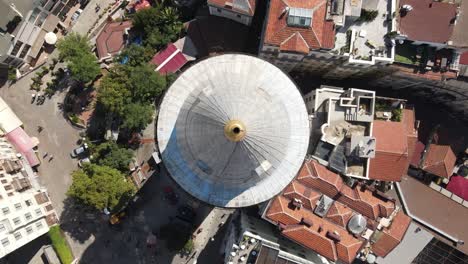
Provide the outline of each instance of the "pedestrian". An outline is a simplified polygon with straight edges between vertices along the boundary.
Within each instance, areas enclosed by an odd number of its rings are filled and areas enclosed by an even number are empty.
[[[54,156],[52,154],[49,159],[49,162],[53,160]]]
[[[44,159],[48,154],[46,151],[43,156]]]
[[[44,128],[42,126],[38,126],[37,130],[39,134],[40,133],[42,132]]]

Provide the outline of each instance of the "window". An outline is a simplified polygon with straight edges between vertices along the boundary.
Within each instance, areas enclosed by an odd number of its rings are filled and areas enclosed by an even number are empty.
[[[39,208],[35,210],[36,215],[39,216],[43,213],[42,212],[40,208]]]
[[[15,56],[18,52],[23,44],[21,41],[17,41],[15,44],[15,45],[13,49],[10,54],[13,56]]]
[[[4,180],[1,180],[2,185],[3,184],[7,183],[7,180],[3,179]]]
[[[217,8],[217,12],[221,13],[223,11],[221,9]]]
[[[4,61],[5,64],[8,64],[14,60],[14,58],[12,57],[7,57]]]
[[[6,230],[5,225],[4,224],[0,224],[0,232],[2,232]]]
[[[23,47],[23,48],[19,56],[19,58],[23,58],[25,57],[27,53],[30,49],[31,46],[27,44]]]
[[[42,222],[36,222],[36,226],[38,229],[42,228],[43,225]]]
[[[33,230],[32,226],[28,226],[27,228],[26,226],[26,230],[27,234],[31,234],[33,231]]]
[[[287,24],[290,26],[306,27],[310,27],[311,26],[313,10],[312,9],[296,8],[290,8],[287,20]]]
[[[21,203],[17,203],[13,206],[15,206],[16,210],[20,210],[22,208]]]
[[[10,243],[8,239],[9,238],[5,238],[1,240],[2,245],[5,247],[9,245]]]
[[[25,217],[27,221],[32,219],[32,217],[31,212],[30,214],[29,212],[25,214]]]
[[[236,14],[237,18],[241,18],[241,15],[237,14],[237,16]]]
[[[20,232],[16,232],[15,234],[14,232],[14,236],[16,240],[18,240],[22,238],[22,236]]]
[[[9,207],[5,207],[1,209],[3,210],[2,211],[4,215],[6,215],[10,212]]]
[[[20,218],[18,217],[17,217],[13,219],[13,221],[15,225],[19,225],[21,222]]]

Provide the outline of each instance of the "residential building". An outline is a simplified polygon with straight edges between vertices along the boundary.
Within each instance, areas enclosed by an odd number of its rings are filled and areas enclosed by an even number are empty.
[[[417,140],[417,125],[413,109],[405,106],[405,100],[377,97],[374,91],[355,89],[344,90],[336,87],[323,86],[304,96],[308,112],[312,121],[311,143],[309,151],[311,157],[330,169],[344,176],[368,180],[375,180],[384,182],[399,181],[407,171]]]
[[[395,18],[391,15],[395,7],[393,1],[381,0],[376,1],[364,0],[336,0],[332,1],[322,0],[292,1],[270,0],[259,50],[259,56],[272,62],[287,71],[308,72],[314,72],[328,78],[342,78],[363,76],[378,71],[388,70],[384,66],[392,63],[394,59],[394,46],[387,34],[395,29]],[[362,22],[357,20],[361,15],[361,9],[373,10],[382,15],[369,22]]]
[[[1,183],[0,192],[0,243],[0,258],[19,248],[40,236],[48,232],[50,226],[54,225],[58,222],[58,218],[49,199],[46,189],[42,188],[37,181],[37,176],[22,155],[17,153],[13,147],[3,135],[0,139],[0,179]]]
[[[169,43],[166,48],[156,53],[153,57],[150,63],[156,66],[155,70],[161,74],[167,74],[179,72],[189,61],[195,61],[197,54],[197,50],[194,44],[189,36],[185,36],[174,43]]]
[[[461,54],[468,49],[468,34],[466,30],[468,26],[468,2],[464,1],[445,1],[423,0],[402,0],[399,4],[398,35],[397,38],[400,44],[415,46],[414,52],[428,70],[433,69],[451,70],[458,71],[460,58]]]
[[[210,14],[213,15],[227,18],[243,24],[249,26],[251,25],[253,16],[254,16],[256,5],[256,0],[207,0],[208,5]]]
[[[466,229],[466,219],[468,216],[468,202],[435,184],[433,183],[428,186],[414,178],[409,176],[404,176],[401,181],[395,184],[399,199],[408,216],[410,217],[432,233],[436,239],[442,241],[438,247],[426,250],[420,258],[426,261],[417,261],[414,263],[428,263],[427,259],[434,258],[438,257],[440,262],[447,263],[460,263],[464,262],[444,262],[444,258],[459,259],[468,259],[468,245],[464,242],[468,240],[468,229]],[[438,251],[436,252],[426,252],[428,251]]]
[[[315,160],[307,160],[294,180],[284,189],[282,193],[271,200],[262,215],[264,219],[277,226],[283,236],[315,252],[330,261],[344,263],[352,263],[356,258],[371,263],[378,257],[385,257],[401,242],[412,220],[396,205],[396,201],[371,187],[363,184],[350,184]]]
[[[329,262],[321,257],[316,253],[281,236],[280,231],[272,225],[240,210],[232,216],[231,222],[225,238],[225,258],[224,263],[241,263],[264,264],[284,263],[293,264],[312,264],[319,263],[328,264]]]
[[[105,61],[110,59],[117,54],[124,48],[128,41],[128,37],[129,31],[132,26],[132,21],[124,21],[122,22],[113,22],[107,23],[102,31],[98,35],[96,39],[96,48],[99,61]]]
[[[44,48],[45,35],[50,32],[57,33],[59,27],[66,28],[60,22],[61,19],[65,19],[70,8],[78,2],[77,0],[61,1],[55,0],[13,1],[5,0],[0,3],[1,11],[5,13],[7,20],[3,19],[2,28],[9,22],[17,17],[21,19],[17,26],[10,32],[4,32],[0,40],[2,49],[0,51],[1,52],[0,63],[19,68],[25,65],[25,68],[35,65],[40,55]]]

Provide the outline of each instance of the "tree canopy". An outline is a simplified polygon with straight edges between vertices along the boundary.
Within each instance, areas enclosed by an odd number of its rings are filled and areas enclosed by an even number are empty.
[[[134,103],[126,105],[124,113],[122,117],[122,127],[131,131],[140,131],[146,127],[152,120],[154,110],[151,104],[139,104]]]
[[[70,59],[69,68],[71,72],[71,75],[73,79],[82,83],[87,83],[94,80],[100,73],[100,68],[98,64],[94,55],[89,53],[84,53],[80,56],[74,57]]]
[[[81,202],[98,210],[101,210],[107,207],[111,210],[116,209],[116,206],[128,200],[135,193],[135,188],[131,182],[126,181],[124,175],[117,170],[106,166],[102,166],[91,164],[87,164],[81,169],[77,170],[72,173],[73,182],[68,191],[67,195],[76,199]]]
[[[134,67],[126,65],[121,65],[114,67],[108,75],[102,79],[98,93],[98,100],[110,114],[121,119],[122,123],[122,127],[131,131],[138,131],[145,128],[147,124],[151,121],[153,113],[153,104],[155,99],[163,92],[166,87],[166,78],[155,71],[153,66],[147,64]]]
[[[97,60],[96,56],[91,52],[91,47],[86,36],[83,36],[76,33],[71,33],[61,40],[57,45],[59,52],[59,58],[67,62],[71,72],[73,79],[82,83],[86,83],[91,81],[95,79],[100,73],[100,69]]]
[[[127,47],[116,57],[116,61],[119,62],[123,61],[125,57],[127,61],[125,65],[127,65],[133,67],[144,65],[149,62],[154,54],[154,53],[153,49],[134,44],[131,44],[131,45]]]
[[[91,47],[87,37],[74,32],[71,32],[64,38],[60,40],[57,44],[57,48],[59,51],[59,55],[60,59],[68,61],[85,53],[90,53]]]
[[[133,152],[131,150],[121,147],[116,143],[112,141],[107,142],[103,143],[94,148],[93,155],[93,161],[97,164],[103,166],[107,166],[116,169],[125,174],[129,173],[129,164],[131,161],[133,156]]]
[[[145,45],[158,49],[164,46],[168,43],[177,39],[183,27],[182,23],[179,19],[178,11],[172,7],[165,7],[161,5],[157,5],[151,8],[142,10],[136,13],[133,18],[133,28],[143,34]]]

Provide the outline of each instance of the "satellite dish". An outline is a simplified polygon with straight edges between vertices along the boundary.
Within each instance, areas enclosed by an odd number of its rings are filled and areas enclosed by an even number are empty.
[[[358,214],[356,215],[355,215],[349,220],[348,224],[348,228],[353,234],[358,235],[362,233],[366,228],[367,222],[365,218],[362,215]]]

